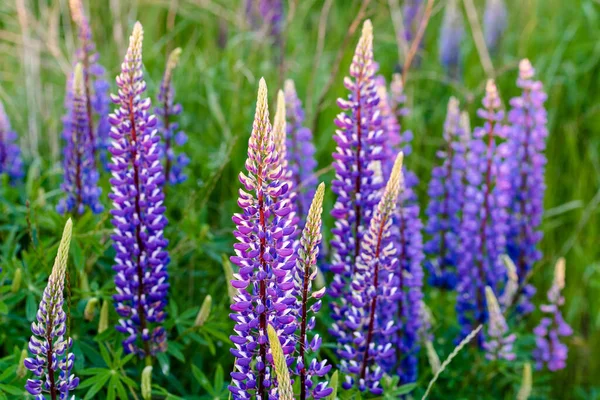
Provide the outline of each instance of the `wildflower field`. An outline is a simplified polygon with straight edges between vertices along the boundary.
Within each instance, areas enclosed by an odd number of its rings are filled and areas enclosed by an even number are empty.
[[[600,3],[596,0],[92,0],[3,0],[0,6],[0,399],[500,399],[600,399]]]

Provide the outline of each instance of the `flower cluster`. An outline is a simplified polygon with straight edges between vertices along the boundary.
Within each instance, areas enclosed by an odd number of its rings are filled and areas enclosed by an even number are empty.
[[[334,390],[327,387],[327,382],[320,382],[315,386],[311,379],[313,376],[322,377],[331,369],[331,365],[327,365],[325,360],[318,362],[315,357],[309,362],[307,355],[309,350],[313,353],[317,353],[321,344],[321,337],[316,333],[310,342],[307,334],[315,328],[315,314],[321,309],[321,299],[325,293],[325,288],[315,291],[311,289],[318,272],[317,267],[317,259],[322,236],[321,231],[321,222],[322,206],[325,186],[322,182],[317,190],[309,210],[306,224],[303,230],[298,253],[297,266],[295,270],[296,289],[299,299],[298,310],[300,326],[299,351],[297,362],[297,374],[300,378],[300,400],[307,399],[307,394],[312,394],[311,398],[318,399],[328,396]],[[309,306],[308,302],[311,298],[316,300]],[[314,313],[309,319],[309,312]]]
[[[356,384],[361,391],[367,390],[376,395],[383,392],[380,382],[385,370],[385,365],[395,356],[395,349],[389,338],[397,328],[394,317],[385,311],[394,305],[403,296],[397,281],[398,248],[394,243],[392,224],[403,182],[402,173],[402,152],[397,158],[383,194],[361,243],[361,250],[351,285],[351,306],[345,319],[336,323],[345,323],[345,328],[354,332],[352,342],[339,344],[339,353],[342,358],[340,369],[347,374],[342,386],[348,390]]]
[[[81,0],[69,0],[72,17],[77,26],[80,46],[76,54],[77,61],[82,65],[84,88],[85,110],[87,114],[87,132],[90,141],[93,145],[94,164],[100,149],[103,162],[107,161],[106,150],[109,145],[109,137],[110,125],[108,121],[109,107],[110,102],[108,94],[110,87],[108,82],[105,78],[105,69],[98,61],[99,55],[96,51],[95,43],[93,42],[91,29]],[[72,109],[69,105],[70,97],[67,94],[67,110]],[[70,113],[70,110],[65,117],[67,126]],[[98,123],[94,129],[94,114]]]
[[[77,63],[73,76],[70,96],[71,115],[63,133],[66,144],[64,148],[64,157],[63,161],[64,171],[63,183],[61,187],[66,196],[57,205],[58,213],[72,212],[83,214],[86,205],[95,213],[100,213],[103,209],[99,198],[102,190],[98,187],[99,174],[94,161],[94,145],[88,134],[88,115],[86,109],[86,100],[82,65]]]
[[[20,148],[16,142],[18,138],[16,132],[12,130],[8,116],[5,111],[3,103],[0,100],[0,174],[6,173],[13,183],[19,180],[24,176],[23,165]]]
[[[114,268],[117,293],[114,297],[117,311],[121,318],[116,329],[128,336],[123,342],[126,352],[134,352],[141,356],[149,356],[166,348],[166,333],[161,325],[165,318],[165,307],[167,303],[168,278],[167,267],[170,258],[166,250],[168,242],[164,237],[166,222],[163,191],[164,177],[160,156],[159,137],[157,130],[157,118],[149,112],[151,105],[150,99],[143,96],[146,88],[142,70],[142,51],[143,29],[138,21],[134,27],[120,74],[115,78],[119,88],[118,95],[112,95],[112,101],[119,106],[109,118],[112,126],[110,134],[112,141],[109,150],[113,157],[110,166],[112,193],[108,194],[114,205],[111,211],[114,232],[112,239],[116,255]]]
[[[488,334],[487,339],[483,346],[486,351],[486,358],[490,360],[501,359],[511,361],[515,360],[516,356],[513,350],[513,344],[516,339],[516,334],[508,334],[508,327],[504,316],[501,310],[496,297],[492,289],[487,285],[485,289],[486,300],[489,318],[488,325]]]
[[[288,167],[292,173],[292,177],[297,195],[295,203],[298,214],[302,219],[306,214],[313,198],[317,182],[314,172],[317,165],[315,158],[316,149],[313,143],[313,138],[311,130],[303,126],[305,117],[301,102],[297,94],[293,80],[286,80],[284,88],[287,122],[287,153]]]
[[[335,274],[330,286],[330,294],[336,300],[331,304],[333,322],[330,331],[342,346],[351,343],[354,330],[350,314],[353,301],[351,286],[356,272],[362,239],[370,224],[371,217],[379,198],[382,180],[376,179],[375,174],[382,158],[382,145],[384,138],[378,106],[379,101],[375,76],[375,65],[373,61],[373,34],[371,21],[366,20],[350,68],[350,76],[343,82],[350,93],[347,99],[338,98],[338,106],[343,110],[334,121],[338,128],[334,136],[337,146],[333,155],[335,175],[332,185],[332,191],[338,196],[331,214],[335,219],[335,225],[332,231],[331,249],[332,253],[331,271]]]
[[[268,363],[267,325],[271,324],[279,337],[284,338],[283,351],[290,365],[293,361],[292,354],[295,348],[295,340],[293,334],[296,330],[296,299],[294,295],[295,284],[292,271],[296,264],[292,237],[296,231],[288,216],[291,210],[289,198],[285,196],[288,188],[275,146],[268,110],[267,89],[265,82],[260,80],[254,124],[248,147],[248,158],[245,165],[248,174],[240,173],[239,177],[244,189],[240,189],[238,204],[243,212],[234,215],[233,220],[237,227],[234,233],[237,242],[234,246],[236,254],[230,260],[240,268],[231,283],[238,291],[231,308],[235,334],[230,337],[234,345],[230,352],[236,357],[235,370],[231,374],[232,382],[229,387],[234,399],[263,398],[268,393],[275,394],[277,389],[276,380]]]
[[[458,99],[453,98],[449,100],[443,135],[445,143],[445,148],[437,152],[437,157],[443,163],[433,168],[428,190],[429,202],[427,209],[428,220],[425,231],[430,237],[424,248],[428,258],[426,263],[430,273],[429,281],[432,286],[453,289],[457,283],[457,278],[455,269],[459,258],[459,233],[461,225],[461,214],[465,190],[465,179],[467,144],[471,133],[462,126]]]
[[[547,97],[540,81],[533,80],[534,70],[530,62],[526,58],[520,62],[517,84],[523,91],[521,96],[511,99],[511,109],[508,116],[511,126],[508,132],[507,143],[511,156],[507,161],[512,178],[513,186],[510,207],[509,231],[507,238],[508,254],[515,263],[522,294],[518,300],[518,310],[523,313],[534,311],[530,300],[536,289],[524,282],[534,263],[541,259],[541,253],[537,246],[542,237],[540,228],[543,211],[543,199],[545,188],[544,177],[546,158],[544,154],[546,138],[548,134],[546,125],[547,119],[544,103]]]
[[[44,393],[48,393],[51,399],[69,399],[69,392],[75,389],[79,383],[79,379],[71,373],[75,357],[69,350],[73,344],[71,338],[65,337],[67,322],[67,317],[63,308],[64,299],[63,295],[70,243],[72,234],[72,223],[69,218],[65,226],[54,265],[36,315],[36,320],[31,324],[32,335],[29,342],[29,350],[34,357],[24,359],[24,366],[32,372],[37,378],[27,380],[25,389],[38,400],[46,400]]]
[[[505,0],[486,0],[483,22],[485,43],[487,47],[491,52],[495,52],[498,48],[507,26],[507,22],[508,14],[505,2]]]
[[[551,372],[565,368],[568,353],[568,349],[565,344],[560,342],[560,336],[564,337],[572,335],[572,329],[564,320],[560,308],[564,303],[564,298],[561,293],[565,285],[565,260],[562,258],[556,262],[553,284],[547,294],[549,303],[540,307],[541,311],[548,316],[543,318],[540,323],[534,330],[536,337],[536,348],[533,354],[536,361],[536,368],[541,369],[546,365]]]
[[[182,105],[174,103],[174,91],[172,83],[172,79],[173,71],[178,64],[181,53],[181,48],[176,48],[169,56],[160,88],[158,96],[158,105],[155,109],[156,116],[159,116],[158,127],[162,140],[161,144],[164,161],[164,174],[169,183],[174,185],[182,182],[186,180],[187,176],[183,173],[183,169],[191,162],[185,153],[175,154],[174,145],[182,146],[187,142],[187,137],[185,133],[179,129],[179,124],[171,119],[182,112]]]
[[[278,43],[281,39],[281,32],[284,19],[283,10],[283,0],[246,0],[245,8],[246,16],[249,22],[250,26],[254,29],[260,28],[262,24],[268,27],[268,32]]]
[[[409,42],[413,40],[417,30],[420,22],[420,17],[422,13],[423,9],[423,0],[408,0],[403,3],[404,29],[404,39]]]
[[[439,49],[439,55],[441,63],[452,77],[457,77],[460,72],[460,47],[464,34],[464,26],[462,14],[459,5],[458,0],[450,0],[446,5],[442,24],[440,32]]]
[[[490,286],[495,294],[499,291],[505,278],[505,267],[501,257],[505,252],[508,217],[507,209],[510,195],[510,180],[504,160],[507,155],[506,143],[498,144],[496,139],[505,137],[505,128],[501,123],[505,114],[500,110],[501,103],[495,83],[491,79],[486,85],[486,94],[483,100],[483,109],[478,109],[478,115],[485,120],[484,126],[476,128],[469,143],[469,154],[466,173],[467,183],[464,200],[460,236],[459,260],[457,268],[459,279],[457,287],[457,311],[462,329],[462,337],[468,335],[476,326],[485,322],[487,318],[485,307],[485,286]]]

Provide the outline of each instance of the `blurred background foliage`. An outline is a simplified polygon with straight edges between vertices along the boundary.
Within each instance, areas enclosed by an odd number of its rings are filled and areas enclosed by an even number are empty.
[[[85,2],[102,63],[107,69],[113,90],[132,24],[139,18],[145,28],[144,65],[149,94],[155,99],[168,52],[177,46],[183,49],[180,65],[175,73],[176,98],[184,107],[179,121],[190,138],[184,149],[191,159],[186,183],[168,189],[167,202],[169,222],[171,293],[169,308],[169,352],[159,359],[163,375],[155,377],[155,395],[170,393],[185,398],[224,398],[232,362],[228,337],[231,327],[221,255],[231,253],[232,229],[231,215],[237,211],[238,174],[245,160],[246,146],[251,129],[258,78],[266,77],[272,105],[283,78],[294,79],[315,136],[321,180],[330,183],[333,119],[339,111],[334,100],[346,94],[341,79],[346,75],[358,34],[347,33],[363,2],[346,0],[290,0],[286,2],[283,65],[278,48],[264,31],[252,32],[244,16],[242,3],[225,0],[102,0]],[[493,67],[504,102],[516,94],[516,66],[520,58],[529,57],[549,94],[549,128],[546,209],[543,225],[543,260],[536,265],[533,280],[539,291],[534,300],[539,305],[551,283],[554,262],[560,255],[567,258],[567,276],[565,317],[576,333],[568,339],[569,351],[568,369],[552,374],[534,372],[534,398],[577,399],[600,399],[600,94],[600,2],[596,0],[507,0],[510,22],[500,47],[492,56]],[[29,329],[51,266],[65,218],[53,211],[60,193],[61,121],[66,80],[76,43],[66,0],[6,0],[0,2],[0,97],[20,138],[29,170],[24,185],[14,188],[3,180],[0,190],[0,386],[12,399],[7,383],[22,387],[14,376],[20,352],[30,335]],[[137,388],[140,370],[130,358],[121,359],[117,335],[112,328],[97,336],[98,310],[90,323],[82,318],[89,297],[109,300],[114,289],[111,266],[110,226],[107,213],[97,216],[87,214],[75,222],[71,253],[72,327],[79,374],[87,374],[77,396],[114,398]],[[436,0],[420,53],[405,85],[412,112],[403,125],[414,131],[413,154],[405,162],[422,179],[418,189],[422,205],[436,151],[442,143],[442,126],[448,98],[455,95],[470,112],[473,127],[479,123],[474,114],[483,94],[486,76],[466,17],[466,35],[461,44],[462,74],[454,80],[445,73],[438,60],[439,33],[445,0]],[[521,378],[521,365],[491,365],[473,351],[465,351],[442,376],[431,398],[513,398]],[[374,22],[375,54],[382,74],[388,78],[404,61],[392,20],[402,0],[372,0],[363,14]],[[436,347],[443,358],[451,351],[456,330],[452,296],[427,289],[426,300],[435,318]],[[213,308],[208,323],[200,330],[189,329],[206,294],[213,296]],[[537,312],[522,324],[519,361],[524,359],[534,340],[528,332],[539,321]],[[329,190],[325,206],[324,234],[329,237],[333,199]],[[423,356],[418,394],[432,375]],[[24,271],[20,287],[13,293],[11,286],[17,267]],[[89,373],[90,366],[119,372],[115,374]],[[107,207],[108,177],[103,176],[103,201]],[[328,318],[323,311],[317,328],[322,332]],[[475,1],[480,18],[484,1]],[[112,325],[118,319],[111,306],[110,319]],[[333,358],[330,344],[322,352]]]

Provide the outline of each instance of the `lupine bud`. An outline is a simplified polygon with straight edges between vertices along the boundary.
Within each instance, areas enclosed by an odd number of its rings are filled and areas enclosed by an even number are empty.
[[[44,398],[44,392],[50,393],[55,397],[59,392],[61,398],[68,399],[70,391],[76,389],[80,380],[71,373],[75,357],[69,350],[73,344],[71,338],[65,338],[66,328],[66,315],[63,309],[64,298],[63,293],[68,260],[68,255],[72,232],[72,223],[70,218],[65,226],[53,267],[36,316],[36,321],[32,322],[31,329],[33,334],[29,342],[29,351],[35,356],[24,360],[25,367],[31,371],[36,378],[27,380],[25,387],[28,392],[39,399]]]
[[[542,318],[539,325],[533,330],[536,337],[536,348],[533,354],[536,364],[536,369],[541,369],[546,365],[550,371],[556,371],[565,368],[568,352],[568,348],[565,344],[560,342],[559,336],[566,337],[572,335],[573,331],[571,327],[564,321],[560,308],[564,303],[564,298],[561,293],[565,286],[565,259],[561,258],[556,262],[554,277],[554,281],[547,295],[549,303],[541,306],[540,309],[547,317]]]
[[[11,292],[13,293],[17,293],[20,288],[21,283],[22,279],[22,271],[21,267],[18,267],[15,271],[13,278],[13,280],[11,286]]]
[[[523,374],[522,379],[521,386],[517,395],[517,400],[528,400],[531,394],[532,388],[532,371],[530,363],[525,363],[523,369]]]
[[[0,174],[6,173],[13,184],[20,180],[24,175],[23,164],[20,147],[17,145],[18,136],[16,132],[12,130],[8,116],[6,112],[3,104],[0,100]]]
[[[141,377],[141,392],[143,400],[151,400],[152,396],[152,372],[153,368],[150,364],[143,369]]]
[[[28,356],[28,352],[27,348],[23,348],[25,349],[22,349],[19,361],[17,365],[16,376],[20,379],[24,378],[26,376],[27,372],[27,368],[26,368],[24,363],[26,359]]]
[[[80,272],[80,281],[79,281],[81,293],[85,295],[90,292],[90,290],[88,278],[87,274],[85,271],[81,271],[83,272]]]
[[[158,124],[158,129],[162,137],[161,148],[161,154],[164,164],[164,171],[166,179],[172,185],[180,183],[186,180],[187,177],[182,170],[189,164],[190,160],[184,152],[175,153],[176,146],[181,148],[187,141],[187,137],[185,133],[179,129],[179,124],[172,119],[182,112],[182,106],[174,101],[175,94],[172,79],[173,72],[179,62],[182,49],[177,47],[169,56],[162,81],[160,87],[160,91],[158,97],[158,105],[155,109],[155,113],[159,117]]]
[[[486,285],[485,291],[487,307],[489,316],[488,323],[488,336],[483,346],[486,351],[486,358],[490,360],[503,359],[509,361],[513,361],[516,357],[513,348],[513,344],[516,338],[515,334],[508,334],[508,327],[497,300],[492,289]]]
[[[103,332],[107,329],[108,329],[109,321],[109,302],[106,300],[104,300],[100,311],[100,316],[98,326],[98,332],[99,334]]]
[[[97,297],[93,297],[88,300],[88,301],[84,310],[84,318],[85,320],[90,321],[94,319],[96,307],[99,301]]]
[[[227,283],[231,282],[233,279],[233,270],[229,259],[224,253],[222,256],[222,264],[225,277]],[[237,289],[230,284],[227,284],[228,293],[231,303],[234,303],[234,299],[237,293]]]
[[[196,317],[194,324],[195,327],[199,327],[203,325],[208,319],[210,315],[212,303],[212,297],[209,295],[207,295],[204,300]]]
[[[282,400],[294,400],[294,395],[288,368],[278,334],[270,323],[267,328],[270,348],[272,357],[272,361],[277,378],[278,386],[277,388],[278,398]]]
[[[112,145],[109,150],[112,156],[110,167],[112,192],[108,195],[114,205],[111,214],[115,233],[111,236],[116,253],[114,269],[117,294],[113,296],[120,319],[116,329],[126,335],[123,344],[126,353],[135,353],[144,358],[166,350],[166,332],[162,324],[166,316],[167,292],[169,288],[167,266],[170,261],[164,231],[166,224],[163,187],[165,179],[160,161],[159,136],[156,128],[157,118],[150,113],[151,101],[143,95],[147,85],[143,78],[142,57],[143,27],[136,21],[120,73],[116,79],[119,90],[112,98],[117,107],[114,113],[110,115]]]

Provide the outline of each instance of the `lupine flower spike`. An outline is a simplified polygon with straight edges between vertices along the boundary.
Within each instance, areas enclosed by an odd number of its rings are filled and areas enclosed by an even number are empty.
[[[543,211],[543,200],[545,189],[544,177],[546,161],[544,153],[548,134],[547,125],[547,116],[544,104],[547,98],[541,82],[534,80],[534,70],[529,60],[525,59],[520,62],[517,84],[523,91],[521,96],[513,98],[510,103],[512,108],[507,116],[511,126],[508,132],[508,148],[507,167],[510,171],[513,183],[510,207],[509,228],[507,242],[509,255],[515,263],[519,282],[520,293],[518,293],[517,310],[524,315],[534,310],[530,300],[536,289],[525,282],[534,264],[542,258],[538,245],[543,235],[539,229],[541,224]]]
[[[504,316],[501,310],[496,297],[492,289],[487,285],[485,289],[487,307],[489,316],[487,333],[488,332],[487,341],[482,345],[486,351],[486,358],[489,360],[504,359],[508,361],[513,361],[516,357],[513,348],[513,344],[516,338],[516,334],[508,334],[508,327]]]
[[[332,183],[332,190],[337,197],[332,213],[336,221],[332,231],[333,237],[331,242],[332,256],[331,271],[335,274],[330,289],[330,295],[336,299],[332,306],[332,317],[334,321],[331,332],[341,344],[350,344],[354,329],[347,327],[347,314],[352,305],[352,295],[349,287],[354,278],[363,235],[368,228],[373,211],[378,201],[382,184],[380,179],[375,179],[376,164],[382,159],[381,146],[384,138],[378,108],[379,98],[377,94],[373,56],[373,30],[371,22],[367,19],[363,26],[362,35],[358,43],[350,69],[350,77],[345,78],[344,84],[350,93],[347,99],[338,99],[338,106],[343,110],[334,121],[338,127],[334,136],[337,146],[333,156],[334,160],[335,178]]]
[[[303,126],[305,117],[301,102],[297,94],[293,80],[286,80],[284,87],[286,109],[287,125],[287,150],[286,154],[289,168],[292,174],[292,179],[296,192],[296,209],[299,217],[304,218],[310,206],[315,190],[317,184],[317,180],[314,174],[317,163],[315,159],[315,154],[316,150],[313,141],[312,132],[307,128]],[[301,225],[304,226],[304,220]]]
[[[507,20],[508,14],[505,2],[505,0],[486,0],[484,15],[483,20],[485,43],[489,51],[493,53],[497,50],[507,26]]]
[[[273,368],[274,368],[277,379],[278,385],[276,393],[279,400],[294,400],[294,396],[291,379],[289,374],[289,370],[279,337],[271,324],[269,324],[267,328],[268,337],[270,348]]]
[[[142,70],[142,51],[143,29],[140,23],[136,21],[120,74],[116,79],[119,88],[118,95],[113,95],[112,100],[118,107],[110,117],[112,142],[109,150],[112,156],[110,167],[112,192],[109,196],[113,203],[111,212],[114,231],[112,238],[116,254],[114,269],[117,294],[113,295],[117,311],[121,318],[116,329],[127,336],[123,342],[126,353],[135,353],[142,357],[147,357],[166,349],[166,334],[162,324],[165,318],[165,308],[167,303],[169,254],[166,250],[168,242],[163,236],[166,223],[163,188],[164,178],[159,146],[160,137],[157,132],[157,118],[149,112],[151,105],[150,99],[143,96],[146,88]]]
[[[159,116],[158,128],[163,140],[161,144],[163,155],[165,176],[169,183],[173,185],[183,182],[187,178],[183,171],[190,161],[186,154],[182,152],[176,154],[175,150],[175,146],[181,147],[187,142],[187,137],[185,133],[179,129],[179,124],[172,119],[182,112],[182,106],[174,101],[174,92],[172,78],[173,72],[178,64],[181,53],[181,48],[176,48],[169,56],[158,96],[158,105],[155,109],[155,113]]]
[[[478,115],[485,120],[484,126],[475,129],[473,138],[469,144],[469,155],[467,169],[467,186],[464,200],[460,239],[461,246],[459,256],[458,270],[459,282],[457,288],[457,311],[462,329],[462,337],[466,336],[477,325],[485,323],[487,318],[485,307],[485,286],[490,286],[494,293],[498,292],[505,278],[505,267],[501,257],[505,250],[508,217],[507,210],[510,192],[510,180],[503,155],[506,155],[506,143],[496,144],[497,137],[505,137],[505,128],[501,125],[504,115],[500,109],[501,103],[495,84],[491,79],[487,84],[485,96],[483,100],[483,109],[478,110]],[[480,335],[479,340],[481,344],[484,335]]]
[[[394,344],[390,338],[396,328],[394,318],[385,318],[390,315],[381,311],[393,306],[402,294],[396,285],[397,248],[394,246],[391,227],[403,181],[402,174],[402,164],[403,156],[401,152],[397,158],[382,197],[371,220],[369,229],[363,238],[360,256],[352,283],[352,306],[348,311],[348,316],[344,321],[347,329],[355,332],[352,343],[339,343],[339,352],[341,359],[340,368],[346,375],[343,387],[349,389],[355,385],[362,391],[367,390],[377,395],[383,392],[380,382],[384,372],[383,366],[395,353]]]
[[[313,292],[312,286],[318,272],[316,264],[321,240],[321,222],[322,206],[325,186],[322,182],[318,188],[309,210],[306,224],[302,233],[298,255],[296,271],[296,290],[299,295],[299,318],[300,322],[299,351],[297,363],[297,373],[300,377],[300,399],[304,400],[308,398],[320,399],[329,395],[334,390],[327,387],[327,382],[320,382],[315,386],[311,379],[313,376],[322,377],[331,369],[331,365],[326,365],[326,360],[319,362],[313,357],[309,363],[308,352],[317,353],[320,347],[322,339],[316,333],[310,342],[307,335],[315,328],[315,315],[309,317],[309,312],[315,314],[321,309],[321,299],[325,293],[325,288]],[[315,299],[314,303],[309,307],[309,299]]]
[[[461,211],[464,199],[465,185],[466,155],[466,134],[461,127],[459,101],[452,96],[449,101],[443,135],[445,143],[444,149],[437,152],[437,156],[442,164],[433,168],[428,190],[430,200],[427,209],[428,220],[425,231],[430,236],[430,240],[425,244],[424,249],[428,257],[426,264],[430,274],[430,282],[433,286],[451,289],[455,287],[457,281],[456,272],[456,267],[459,257],[459,234],[461,223]]]
[[[505,265],[508,278],[501,296],[499,299],[500,304],[504,310],[506,310],[513,305],[514,300],[519,288],[519,282],[517,274],[516,267],[513,261],[507,255],[503,255],[502,259]]]
[[[87,117],[87,131],[94,155],[93,162],[96,163],[97,152],[101,151],[102,160],[106,158],[105,150],[109,144],[109,136],[110,126],[108,119],[110,101],[108,96],[109,84],[105,77],[105,69],[98,61],[99,55],[96,51],[95,43],[93,42],[91,29],[83,7],[82,0],[69,0],[70,8],[73,20],[78,28],[79,48],[76,55],[77,61],[82,64],[85,107]],[[69,110],[69,96],[67,96],[67,105]],[[95,119],[98,126],[94,127]],[[69,120],[69,114],[65,118]]]
[[[29,342],[29,350],[34,357],[24,359],[24,364],[37,378],[28,379],[25,389],[38,400],[46,400],[69,399],[69,392],[75,389],[79,383],[79,379],[71,373],[75,356],[68,351],[72,345],[72,339],[66,336],[67,317],[63,308],[64,299],[63,295],[70,243],[72,234],[72,223],[69,218],[65,226],[55,261],[36,316],[36,321],[32,323],[31,328],[33,334]]]
[[[13,184],[24,176],[23,165],[20,148],[16,142],[18,138],[16,132],[12,130],[8,116],[6,112],[3,104],[0,100],[0,174],[6,173]]]
[[[75,68],[72,83],[70,123],[66,124],[63,136],[66,142],[63,161],[64,169],[64,176],[61,188],[67,197],[60,200],[56,210],[60,213],[73,212],[79,214],[83,214],[87,205],[95,214],[104,211],[99,199],[102,190],[98,187],[99,176],[94,159],[94,144],[88,134],[89,129],[83,71],[82,64],[78,63]]]
[[[271,324],[279,337],[286,338],[282,348],[288,365],[292,364],[295,345],[293,334],[296,330],[296,325],[293,270],[295,263],[292,237],[295,233],[295,227],[290,224],[289,214],[292,208],[286,193],[288,189],[283,169],[276,151],[268,110],[267,89],[264,79],[260,79],[254,124],[248,146],[248,158],[245,165],[248,174],[240,173],[239,178],[243,186],[239,193],[238,204],[243,211],[232,218],[237,227],[233,234],[238,242],[234,244],[235,254],[230,260],[240,268],[231,283],[238,291],[231,308],[233,312],[230,316],[235,323],[234,334],[230,337],[234,345],[230,352],[236,357],[234,370],[231,374],[232,382],[229,388],[234,399],[267,399],[270,395],[275,396],[277,381],[267,360],[268,345],[266,325]]]
[[[460,51],[460,47],[464,34],[464,26],[462,14],[459,5],[458,0],[449,0],[446,5],[442,24],[440,32],[439,51],[439,55],[441,63],[447,71],[449,75],[456,78],[460,75],[461,64]]]
[[[564,321],[560,308],[564,303],[564,298],[561,293],[565,286],[565,259],[561,258],[556,262],[553,284],[547,294],[548,304],[540,306],[540,310],[547,316],[541,319],[540,323],[534,330],[536,337],[536,348],[533,354],[536,361],[536,369],[542,369],[545,365],[551,371],[556,371],[565,368],[568,353],[568,349],[565,344],[560,342],[560,337],[566,337],[572,335],[573,331],[571,327]]]

